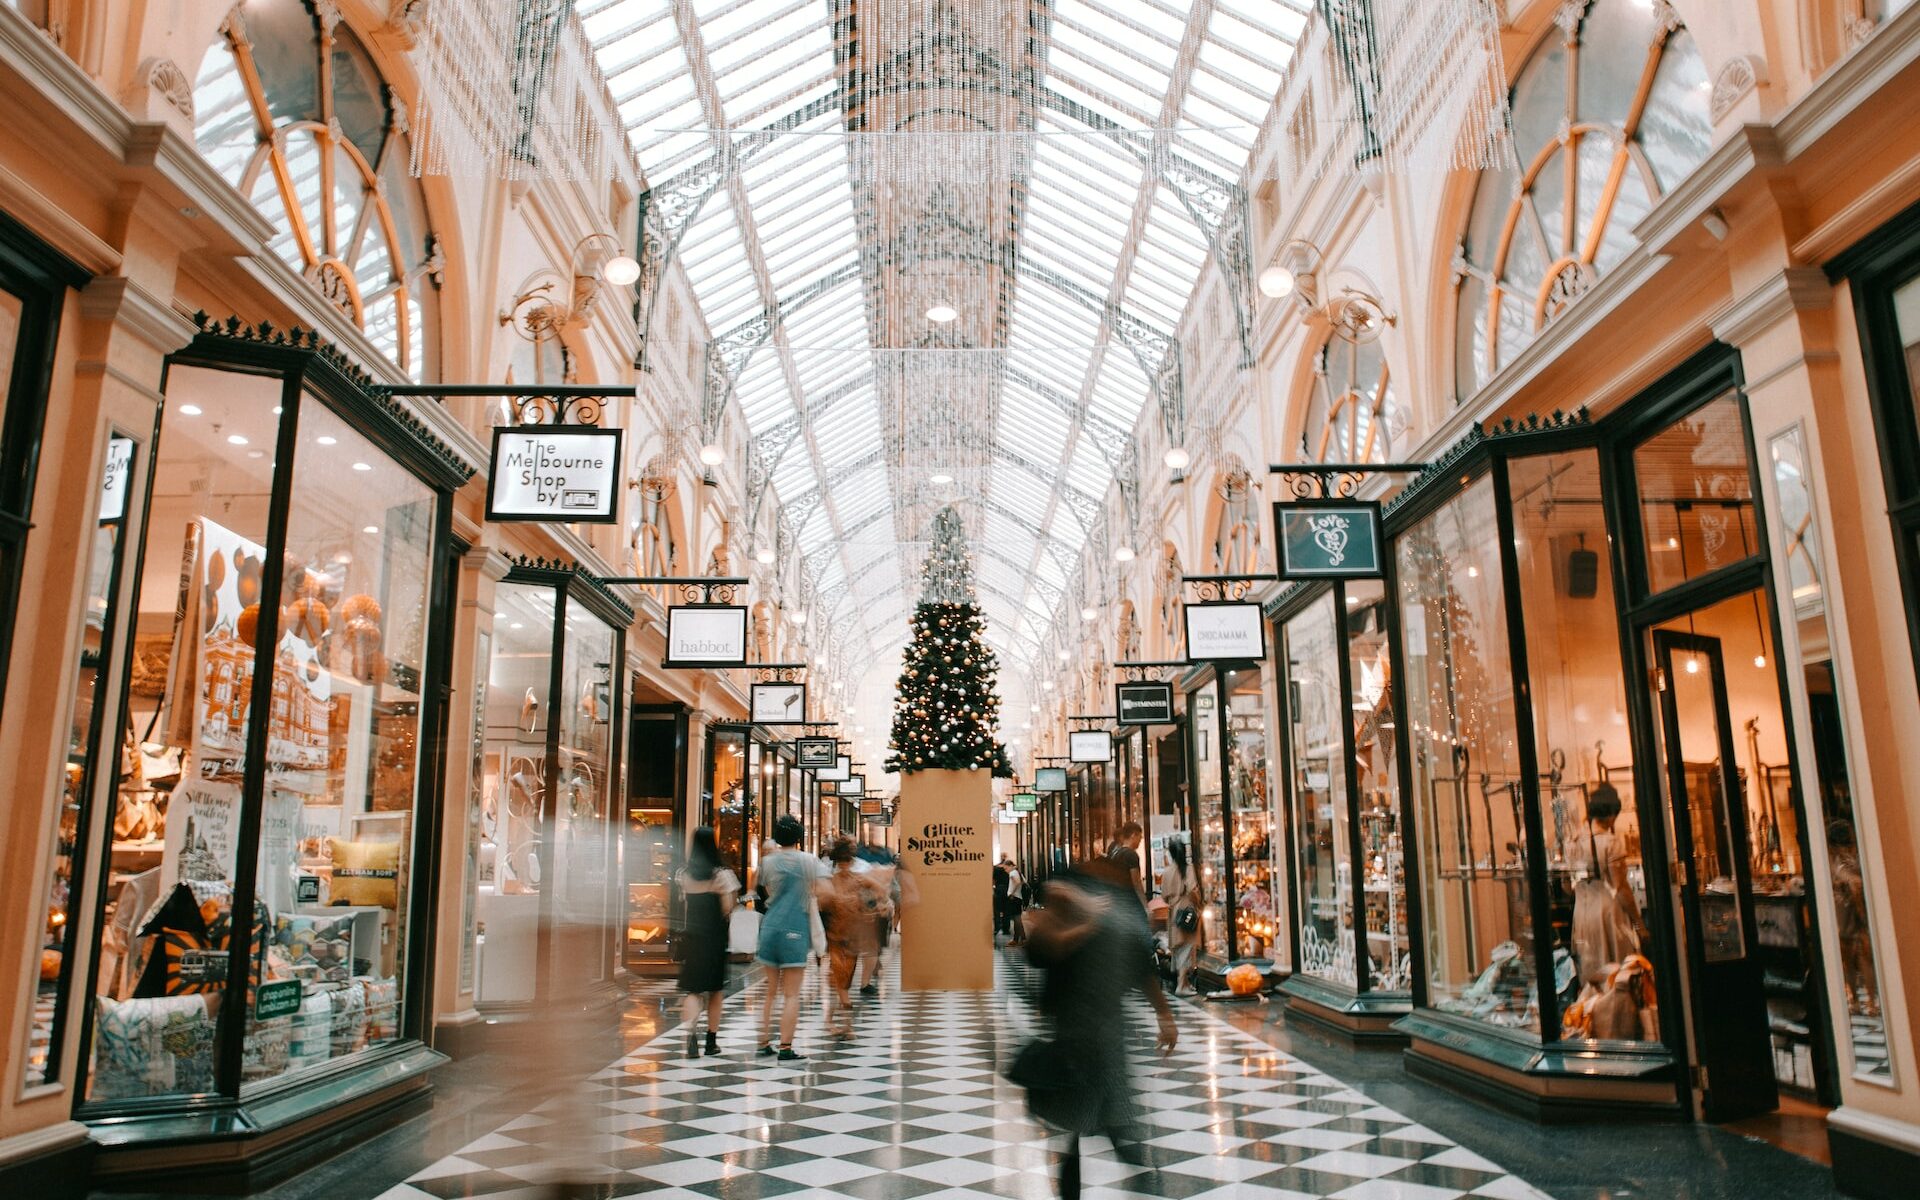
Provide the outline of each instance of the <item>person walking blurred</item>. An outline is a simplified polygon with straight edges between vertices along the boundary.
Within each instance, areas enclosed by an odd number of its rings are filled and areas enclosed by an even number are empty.
[[[993,899],[992,904],[995,937],[1008,933],[1007,908],[1009,877],[1006,858],[1004,856],[993,864],[991,875]]]
[[[816,892],[827,938],[830,992],[827,1024],[830,1033],[841,1039],[852,1035],[852,1004],[850,990],[859,958],[876,950],[876,920],[887,918],[890,905],[885,888],[873,874],[854,871],[854,849],[852,841],[842,836],[828,852],[833,872],[817,886]]]
[[[678,881],[683,901],[683,921],[675,946],[680,962],[678,985],[683,994],[683,1020],[687,1030],[687,1057],[699,1057],[698,1016],[703,1005],[707,1013],[706,1052],[709,1056],[721,1053],[717,1038],[727,977],[728,922],[740,892],[739,879],[721,865],[715,832],[710,826],[700,826],[690,836],[686,865]]]
[[[1024,920],[1024,911],[1027,901],[1027,881],[1010,855],[1003,860],[1008,876],[1008,886],[1006,899],[1008,928],[1011,938],[1009,945],[1015,947],[1024,946],[1026,939]]]
[[[766,984],[762,1008],[759,1055],[774,1056],[773,1031],[776,1002],[780,1007],[778,1059],[796,1062],[803,1057],[794,1050],[793,1043],[807,961],[812,949],[813,888],[822,873],[818,859],[798,849],[804,831],[800,821],[789,813],[778,817],[772,830],[777,849],[761,858],[758,877],[767,894],[755,958],[765,970]]]
[[[1089,874],[1069,869],[1049,881],[1028,933],[1027,956],[1047,973],[1039,1004],[1051,1028],[1052,1038],[1023,1047],[1010,1075],[1028,1090],[1029,1106],[1037,1117],[1068,1135],[1059,1168],[1059,1193],[1063,1200],[1077,1200],[1081,1187],[1080,1140],[1083,1135],[1104,1131],[1121,1158],[1137,1165],[1145,1163],[1126,1049],[1128,1038],[1126,997],[1136,989],[1144,992],[1158,1017],[1157,1046],[1164,1055],[1177,1043],[1177,1027],[1151,964],[1151,936],[1136,892]]]
[[[1168,837],[1166,846],[1168,861],[1160,882],[1160,893],[1166,905],[1168,946],[1174,975],[1176,995],[1193,995],[1191,977],[1201,933],[1201,912],[1204,900],[1199,881],[1190,864],[1187,842],[1182,835]]]

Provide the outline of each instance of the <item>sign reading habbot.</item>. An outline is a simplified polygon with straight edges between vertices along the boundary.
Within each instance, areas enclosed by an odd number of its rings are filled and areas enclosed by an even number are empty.
[[[618,475],[621,462],[622,430],[586,426],[512,426],[495,428],[490,463],[487,520],[501,522],[614,523],[617,519]]]

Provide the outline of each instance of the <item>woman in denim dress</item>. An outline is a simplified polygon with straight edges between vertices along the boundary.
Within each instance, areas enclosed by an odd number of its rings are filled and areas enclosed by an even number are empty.
[[[799,998],[812,945],[811,923],[814,885],[823,872],[818,859],[797,849],[803,830],[799,820],[790,814],[779,816],[772,831],[778,849],[760,859],[758,880],[767,893],[755,960],[764,967],[768,983],[764,992],[759,1055],[774,1055],[772,1031],[776,997],[781,1001],[779,1060],[796,1061],[802,1058],[792,1047],[799,1008]]]

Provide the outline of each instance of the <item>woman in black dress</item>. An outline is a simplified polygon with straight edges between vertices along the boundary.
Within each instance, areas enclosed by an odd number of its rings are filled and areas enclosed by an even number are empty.
[[[686,867],[680,874],[679,883],[684,905],[684,920],[679,934],[680,954],[679,989],[684,993],[683,1020],[687,1028],[687,1057],[700,1056],[697,1021],[703,1001],[707,1014],[706,1053],[711,1056],[720,1053],[717,1034],[726,982],[729,919],[741,888],[734,873],[721,866],[714,829],[702,825],[691,834]]]

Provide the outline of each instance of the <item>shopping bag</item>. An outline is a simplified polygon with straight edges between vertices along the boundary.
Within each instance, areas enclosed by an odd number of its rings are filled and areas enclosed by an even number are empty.
[[[734,908],[729,920],[728,948],[730,953],[751,955],[756,952],[762,914],[745,906]]]

